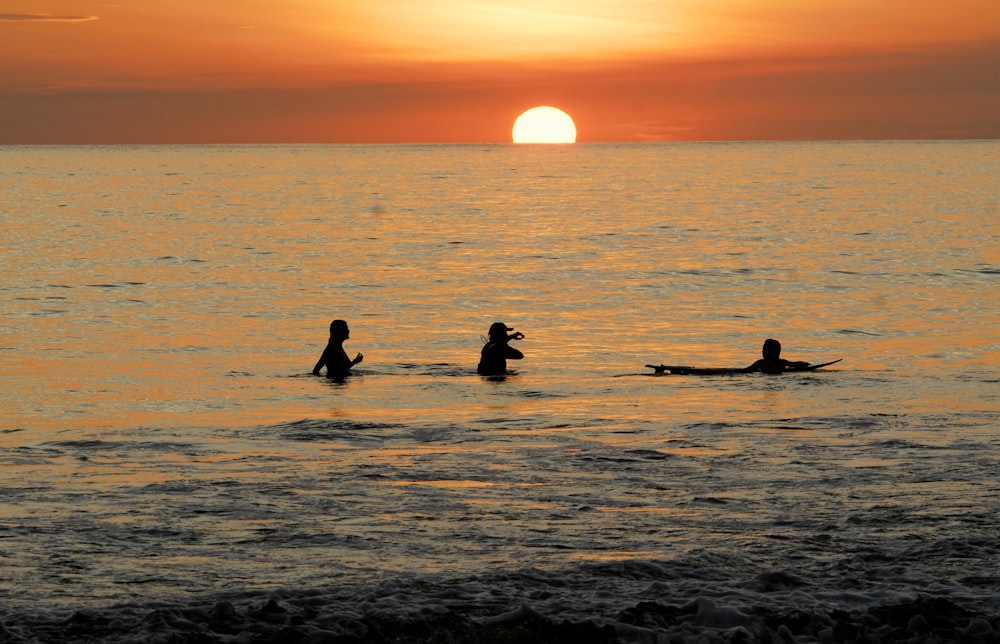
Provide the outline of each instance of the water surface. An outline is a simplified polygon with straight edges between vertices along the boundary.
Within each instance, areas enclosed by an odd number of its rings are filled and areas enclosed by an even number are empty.
[[[4,471],[0,501],[0,602],[27,633],[84,607],[262,603],[268,597],[328,614],[462,613],[489,619],[524,605],[552,620],[609,625],[624,640],[683,627],[728,637],[758,612],[815,614],[812,638],[840,611],[861,625],[863,612],[935,597],[959,608],[955,629],[998,615],[998,327],[1000,143],[893,143],[510,146],[14,147],[0,149],[4,251],[0,258],[0,460]],[[752,363],[767,336],[781,339],[787,359],[845,360],[823,372],[782,376],[652,377],[647,362],[736,367]],[[503,381],[474,374],[482,335],[496,319],[525,332],[524,358]],[[355,375],[341,383],[309,375],[334,317],[351,322],[347,351],[366,354]],[[655,625],[648,605],[689,611]]]

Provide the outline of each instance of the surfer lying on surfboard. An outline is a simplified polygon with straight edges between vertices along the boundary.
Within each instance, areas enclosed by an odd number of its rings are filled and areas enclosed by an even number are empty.
[[[750,372],[760,371],[764,373],[773,374],[782,373],[786,371],[804,370],[809,367],[809,363],[801,361],[793,362],[780,358],[781,348],[780,342],[770,338],[764,341],[762,349],[762,358],[756,361],[744,370]]]
[[[790,361],[780,358],[781,347],[780,342],[774,339],[768,339],[763,343],[762,358],[745,368],[700,368],[685,366],[651,365],[645,365],[655,370],[657,374],[668,373],[678,375],[707,375],[730,374],[760,372],[770,374],[778,374],[790,371],[811,371],[838,362],[842,359],[820,364],[813,364],[802,361]]]

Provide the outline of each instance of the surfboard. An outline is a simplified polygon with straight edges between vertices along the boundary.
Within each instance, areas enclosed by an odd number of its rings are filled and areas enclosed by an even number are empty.
[[[654,374],[673,375],[730,375],[748,373],[744,368],[701,368],[690,366],[652,365],[647,364],[646,367],[654,369]],[[787,372],[813,371],[839,362],[843,359],[838,359],[833,361],[817,364],[811,364],[805,367],[790,370]]]
[[[834,364],[842,361],[842,358],[828,362],[817,364],[811,364],[806,367],[799,369],[793,371],[811,371]]]
[[[701,368],[690,366],[652,365],[646,365],[647,367],[652,368],[656,374],[673,375],[722,375],[742,373],[746,373],[743,368]]]

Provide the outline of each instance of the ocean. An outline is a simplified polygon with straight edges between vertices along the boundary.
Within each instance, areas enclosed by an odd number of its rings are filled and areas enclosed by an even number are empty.
[[[23,642],[1000,642],[1000,141],[945,142],[707,143],[510,145],[105,146],[0,148],[0,472],[0,641]],[[780,339],[787,360],[842,361],[816,372],[709,376],[656,375],[648,363],[739,368],[758,359],[765,338]],[[495,320],[525,333],[505,378],[475,374],[483,338]],[[365,358],[341,381],[311,375],[334,318],[349,321],[348,354]]]

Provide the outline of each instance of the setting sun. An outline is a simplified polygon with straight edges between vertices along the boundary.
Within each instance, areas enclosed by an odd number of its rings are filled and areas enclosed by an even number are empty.
[[[577,133],[573,119],[563,111],[549,106],[538,106],[530,109],[522,113],[515,121],[512,131],[513,143],[575,143]]]

